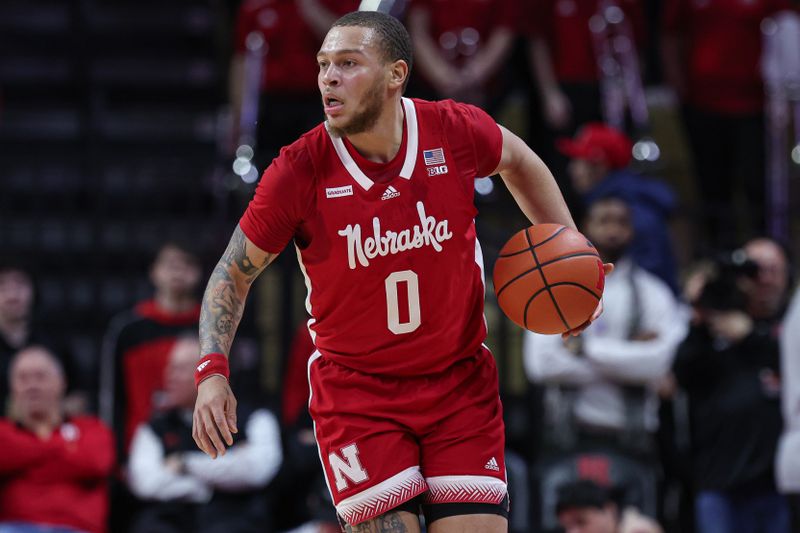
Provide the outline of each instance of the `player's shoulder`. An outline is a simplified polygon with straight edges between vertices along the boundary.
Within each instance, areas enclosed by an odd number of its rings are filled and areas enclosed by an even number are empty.
[[[476,111],[481,112],[480,108],[473,105],[455,101],[452,99],[446,99],[433,101],[413,98],[412,99],[418,112],[423,114],[434,113],[442,117],[453,116],[462,116]]]
[[[312,175],[315,164],[319,159],[319,155],[325,150],[330,142],[328,135],[322,123],[300,136],[297,140],[281,149],[279,154],[275,161],[288,165],[294,172],[301,171],[306,175]]]

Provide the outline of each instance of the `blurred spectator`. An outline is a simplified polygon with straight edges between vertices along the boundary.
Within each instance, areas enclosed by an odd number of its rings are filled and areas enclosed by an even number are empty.
[[[14,416],[12,420],[0,420],[0,440],[3,444],[3,452],[0,457],[0,533],[100,533],[105,531],[108,511],[108,478],[114,463],[113,437],[109,429],[96,418],[84,416],[71,418],[64,415],[63,404],[66,383],[62,367],[56,357],[44,347],[30,346],[17,354],[11,363],[10,380]]]
[[[260,170],[285,145],[289,144],[324,119],[316,80],[319,69],[314,60],[325,33],[339,16],[358,9],[358,0],[244,0],[239,9],[235,31],[234,56],[231,63],[230,85],[236,137],[240,126],[238,122],[244,94],[245,62],[248,40],[251,34],[260,35],[264,43],[263,60],[261,64],[260,100],[256,143]]]
[[[101,362],[101,387],[100,406],[102,418],[115,430],[120,458],[124,458],[136,427],[150,418],[154,408],[160,406],[158,396],[163,387],[163,378],[169,352],[177,336],[188,330],[197,330],[200,311],[198,291],[202,273],[200,258],[188,245],[176,242],[168,242],[161,246],[150,269],[150,279],[155,289],[154,298],[141,302],[130,311],[117,316],[112,320],[105,338],[103,358]]]
[[[562,134],[571,134],[582,124],[603,119],[599,81],[600,77],[597,58],[590,28],[590,19],[600,11],[601,7],[611,3],[604,0],[529,0],[533,4],[534,14],[530,19],[533,25],[530,29],[530,51],[532,67],[539,93],[544,119],[549,128]],[[644,14],[641,1],[633,0],[619,0],[614,2],[630,20],[637,42],[642,42],[644,31]]]
[[[743,222],[751,233],[763,231],[765,224],[764,94],[760,66],[762,45],[761,24],[764,18],[788,6],[787,0],[754,0],[742,1],[720,0],[665,0],[662,50],[664,74],[684,104],[685,118],[699,186],[701,216],[708,228],[710,244],[719,247],[730,247],[735,243]],[[746,213],[732,208],[739,190],[743,191],[747,205]]]
[[[777,329],[785,313],[789,295],[790,269],[786,250],[779,244],[770,238],[762,237],[749,240],[743,248],[746,258],[754,262],[756,269],[756,275],[752,278],[746,277],[742,280],[744,289],[747,295],[747,311],[756,321],[757,326],[765,328],[772,336],[777,336]]]
[[[562,485],[558,490],[556,507],[559,522],[563,529],[564,533],[662,533],[662,528],[651,519],[639,513],[635,508],[629,507],[621,511],[610,491],[589,480],[582,480]]]
[[[504,71],[505,62],[511,50],[518,18],[517,9],[518,0],[504,0],[489,2],[482,0],[412,0],[408,14],[408,28],[415,45],[414,59],[424,80],[433,90],[430,99],[450,98],[482,106],[491,113],[500,102],[508,77]]]
[[[611,195],[621,198],[630,206],[634,231],[633,239],[627,252],[637,264],[660,278],[677,292],[677,267],[668,225],[669,219],[676,207],[676,196],[666,183],[636,173],[630,169],[632,141],[623,133],[603,123],[590,123],[583,126],[573,139],[562,138],[557,141],[557,148],[571,159],[568,168],[574,190],[580,197],[584,206],[593,203],[596,199]]]
[[[781,340],[781,386],[784,428],[777,454],[776,471],[777,484],[780,491],[788,495],[792,511],[792,531],[800,531],[800,290],[797,290],[783,324]]]
[[[607,278],[604,292],[605,312],[580,336],[562,340],[560,336],[526,333],[524,345],[524,362],[528,376],[532,381],[545,384],[545,415],[552,430],[547,433],[552,442],[544,444],[554,452],[610,451],[625,458],[639,472],[641,480],[649,480],[651,501],[638,503],[646,512],[655,513],[656,455],[654,434],[658,426],[656,385],[669,369],[676,349],[686,333],[686,317],[675,297],[664,283],[635,264],[627,253],[633,237],[631,211],[620,198],[607,197],[596,200],[590,207],[584,221],[583,232],[595,245],[603,261],[615,263],[615,272]]]
[[[269,531],[270,512],[264,490],[279,468],[282,458],[279,429],[276,418],[266,409],[249,410],[240,405],[237,410],[239,431],[234,438],[234,444],[224,455],[214,460],[197,449],[192,437],[192,416],[196,395],[193,369],[200,356],[200,346],[196,337],[186,337],[177,341],[171,351],[165,377],[165,410],[153,416],[148,423],[139,426],[132,443],[129,464],[129,481],[132,492],[147,501],[131,530],[135,533],[244,533]]]
[[[781,431],[779,350],[775,327],[763,328],[747,310],[758,308],[759,290],[755,289],[762,278],[759,264],[741,260],[741,254],[735,253],[729,258],[719,258],[713,272],[699,289],[694,302],[694,318],[690,333],[679,349],[673,371],[679,385],[688,394],[691,437],[692,471],[696,493],[695,502],[695,518],[699,532],[767,531],[776,533],[789,531],[788,509],[784,498],[776,492],[773,471],[777,442]],[[772,290],[772,297],[785,298]]]
[[[0,260],[0,415],[5,414],[8,397],[8,372],[11,359],[22,348],[32,345],[46,345],[58,354],[60,366],[65,369],[67,380],[72,387],[65,401],[65,407],[69,413],[75,414],[85,412],[89,402],[87,389],[91,388],[86,378],[79,383],[77,370],[70,357],[63,355],[66,351],[55,346],[52,338],[42,332],[34,318],[34,306],[36,294],[33,276],[23,264],[10,260]]]

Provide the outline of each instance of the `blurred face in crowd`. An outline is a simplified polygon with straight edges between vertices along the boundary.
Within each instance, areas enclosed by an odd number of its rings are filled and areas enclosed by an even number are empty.
[[[392,70],[399,62],[387,63],[380,48],[379,34],[371,28],[356,26],[338,26],[332,28],[326,36],[317,56],[319,68],[318,85],[321,93],[324,111],[331,133],[338,137],[359,134],[371,129],[377,122],[387,102],[392,75]]]
[[[0,321],[14,322],[28,319],[31,313],[33,303],[34,293],[32,280],[26,273],[16,270],[8,270],[0,272]]]
[[[583,233],[594,244],[603,260],[607,262],[617,261],[625,252],[633,237],[633,230],[629,208],[622,200],[610,198],[599,200],[590,206],[585,218]]]
[[[53,355],[44,348],[34,346],[22,350],[13,360],[10,372],[11,397],[15,411],[22,421],[41,419],[54,416],[60,413],[62,400],[64,395],[66,386],[63,371]]]
[[[165,373],[165,400],[168,406],[190,408],[194,405],[196,394],[194,379],[195,366],[200,357],[200,347],[199,342],[193,339],[180,339],[175,344],[170,354],[168,363]]]
[[[617,529],[617,513],[615,504],[608,503],[604,508],[589,507],[577,508],[567,508],[558,514],[558,520],[565,533],[616,533]]]
[[[762,238],[750,241],[745,245],[744,250],[748,257],[758,265],[758,274],[754,282],[745,287],[754,314],[768,316],[778,312],[788,294],[788,261],[781,247],[771,240]]]
[[[167,245],[160,251],[151,269],[151,280],[158,291],[174,295],[186,296],[192,294],[196,291],[201,279],[202,272],[198,261],[195,257],[176,247]]]
[[[568,170],[572,183],[573,187],[577,193],[584,194],[591,190],[595,185],[605,177],[608,172],[608,168],[605,164],[584,159],[572,159],[569,163]]]

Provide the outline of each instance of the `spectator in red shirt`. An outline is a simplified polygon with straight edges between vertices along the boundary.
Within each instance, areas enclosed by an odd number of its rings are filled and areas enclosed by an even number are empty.
[[[761,23],[767,17],[788,6],[787,0],[666,0],[664,8],[662,53],[665,76],[685,105],[685,120],[693,153],[703,211],[711,245],[730,247],[740,240],[737,234],[743,221],[750,232],[761,233],[765,224],[765,175],[763,91],[760,63],[762,46]],[[742,184],[748,201],[748,213],[741,213],[730,207],[734,204],[735,192]]]
[[[511,50],[517,22],[517,0],[502,0],[491,2],[484,0],[413,0],[409,8],[408,17],[409,32],[416,48],[414,59],[425,82],[433,91],[432,98],[450,98],[482,106],[490,112],[500,103],[506,79],[503,65]]]
[[[555,139],[564,136],[573,136],[581,125],[592,122],[603,121],[602,101],[598,63],[589,24],[590,19],[599,12],[604,0],[528,0],[528,4],[533,11],[527,31],[529,38],[529,53],[534,81],[539,95],[532,98],[531,113],[532,143],[539,147],[543,159],[554,168],[554,175],[558,178],[567,174],[567,159],[555,149]],[[641,1],[636,0],[616,0],[631,22],[637,43],[642,43],[644,35],[644,14]],[[569,180],[564,179],[559,182],[572,208],[580,204]],[[539,114],[535,110],[537,100],[541,109]]]
[[[177,337],[186,331],[198,328],[200,308],[198,294],[202,271],[199,257],[188,245],[176,242],[169,242],[162,245],[155,258],[150,271],[150,279],[155,288],[154,297],[139,303],[132,309],[113,318],[106,337],[103,358],[101,362],[101,386],[100,407],[102,418],[114,428],[121,458],[125,456],[132,436],[138,425],[147,421],[156,405],[158,393],[163,390],[163,377],[169,353]]]
[[[325,34],[333,21],[340,16],[359,7],[358,0],[246,0],[240,5],[235,29],[234,56],[231,63],[231,98],[237,135],[239,130],[238,113],[241,108],[248,36],[255,32],[265,40],[260,85],[261,96],[257,134],[258,164],[271,160],[282,146],[287,145],[323,119],[319,109],[319,97],[316,86],[318,68],[314,58]]]
[[[108,510],[108,478],[114,463],[114,446],[111,431],[96,418],[86,416],[69,418],[64,415],[63,404],[66,383],[62,367],[56,357],[44,347],[31,346],[18,353],[11,363],[10,379],[13,419],[0,419],[0,440],[3,444],[3,452],[0,456],[0,532],[5,533],[105,533]]]
[[[602,116],[598,66],[589,22],[605,2],[601,0],[530,0],[535,10],[531,20],[529,49],[536,83],[540,94],[543,115],[548,127],[571,135],[580,124],[603,120]],[[644,15],[641,3],[636,0],[618,0],[617,3],[631,20],[637,42],[642,42],[644,30]]]

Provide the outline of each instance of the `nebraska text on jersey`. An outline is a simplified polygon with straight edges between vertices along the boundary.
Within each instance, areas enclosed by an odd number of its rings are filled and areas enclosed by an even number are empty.
[[[437,221],[435,217],[426,215],[425,208],[422,202],[418,201],[416,205],[420,224],[397,232],[387,230],[381,235],[380,218],[373,217],[373,236],[367,237],[362,240],[361,224],[348,224],[346,228],[338,231],[338,234],[347,238],[348,256],[349,269],[356,269],[356,256],[361,265],[365,267],[369,266],[369,260],[379,256],[384,256],[426,246],[431,246],[439,253],[442,249],[441,243],[451,238],[453,234],[448,229],[448,220]]]

